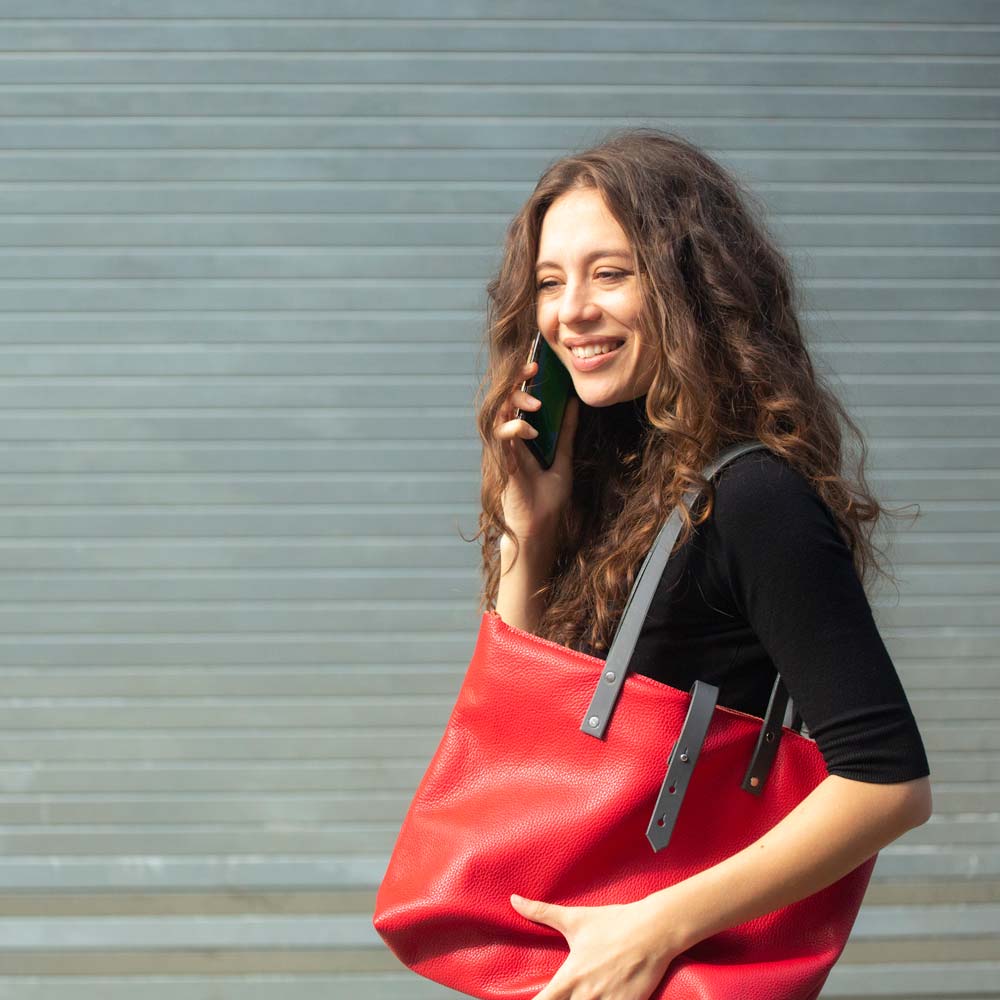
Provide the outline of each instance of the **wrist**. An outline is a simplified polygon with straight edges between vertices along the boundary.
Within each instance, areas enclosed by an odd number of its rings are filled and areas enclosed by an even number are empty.
[[[519,561],[524,560],[530,567],[546,569],[550,567],[556,552],[554,534],[546,532],[525,536],[518,536],[516,546],[514,539],[506,535],[501,536],[499,549],[502,563],[508,566],[512,561],[516,552]]]
[[[549,546],[554,548],[560,529],[560,520],[558,516],[547,515],[534,520],[529,526],[522,525],[519,529],[509,525],[512,535],[500,534],[501,543],[508,546],[513,546],[515,537],[522,546],[544,547]]]
[[[651,925],[658,928],[657,945],[663,953],[675,956],[692,947],[702,939],[683,918],[685,907],[683,903],[683,892],[680,888],[681,883],[657,891],[637,901],[636,905],[644,909]]]

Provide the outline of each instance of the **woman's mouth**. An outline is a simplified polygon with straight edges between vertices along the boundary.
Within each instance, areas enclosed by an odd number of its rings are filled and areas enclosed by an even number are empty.
[[[625,341],[621,340],[613,343],[588,345],[574,350],[570,349],[571,362],[575,370],[582,372],[589,372],[610,363],[621,351]],[[593,353],[598,349],[602,353]]]

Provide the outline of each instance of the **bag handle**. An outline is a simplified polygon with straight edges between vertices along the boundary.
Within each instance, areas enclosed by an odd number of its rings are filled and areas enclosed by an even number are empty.
[[[641,565],[610,647],[600,678],[580,727],[581,731],[598,738],[603,737],[621,692],[640,632],[682,526],[681,512],[676,507],[667,519]],[[701,749],[719,692],[719,687],[697,680],[691,688],[691,701],[685,722],[670,755],[667,770],[647,831],[647,837],[655,850],[661,850],[668,843],[692,771]],[[782,733],[781,719],[802,725],[794,710],[780,673],[775,681],[755,749],[741,787],[752,794],[760,795],[770,771]],[[727,464],[748,451],[767,448],[758,439],[731,444],[702,470],[707,481]],[[694,486],[683,494],[682,502],[690,510],[702,490]]]

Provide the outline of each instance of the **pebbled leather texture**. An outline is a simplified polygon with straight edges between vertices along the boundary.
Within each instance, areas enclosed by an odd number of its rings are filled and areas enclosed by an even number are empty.
[[[629,673],[603,739],[587,737],[579,725],[606,662],[507,625],[493,610],[483,613],[474,653],[440,743],[412,799],[376,896],[373,926],[390,950],[417,975],[483,1000],[530,1000],[545,987],[570,952],[560,932],[522,917],[509,902],[510,892],[565,905],[600,905],[631,902],[713,866],[759,838],[786,815],[828,775],[816,743],[784,728],[768,782],[759,797],[739,787],[759,735],[761,719],[717,705],[668,846],[657,853],[646,839],[646,826],[690,702],[690,694],[643,675]],[[675,959],[651,998],[661,1000],[815,1000],[846,943],[877,860],[877,853],[831,886],[799,902],[707,938]]]

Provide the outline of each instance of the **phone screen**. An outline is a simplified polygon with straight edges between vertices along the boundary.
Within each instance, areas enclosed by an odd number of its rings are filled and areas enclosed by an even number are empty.
[[[522,439],[544,469],[548,469],[554,460],[561,426],[569,396],[574,393],[572,376],[546,341],[541,332],[537,330],[527,361],[538,361],[538,369],[533,378],[522,383],[521,389],[540,400],[541,406],[536,410],[515,410],[514,419],[523,419],[538,431],[538,437],[530,439]]]

